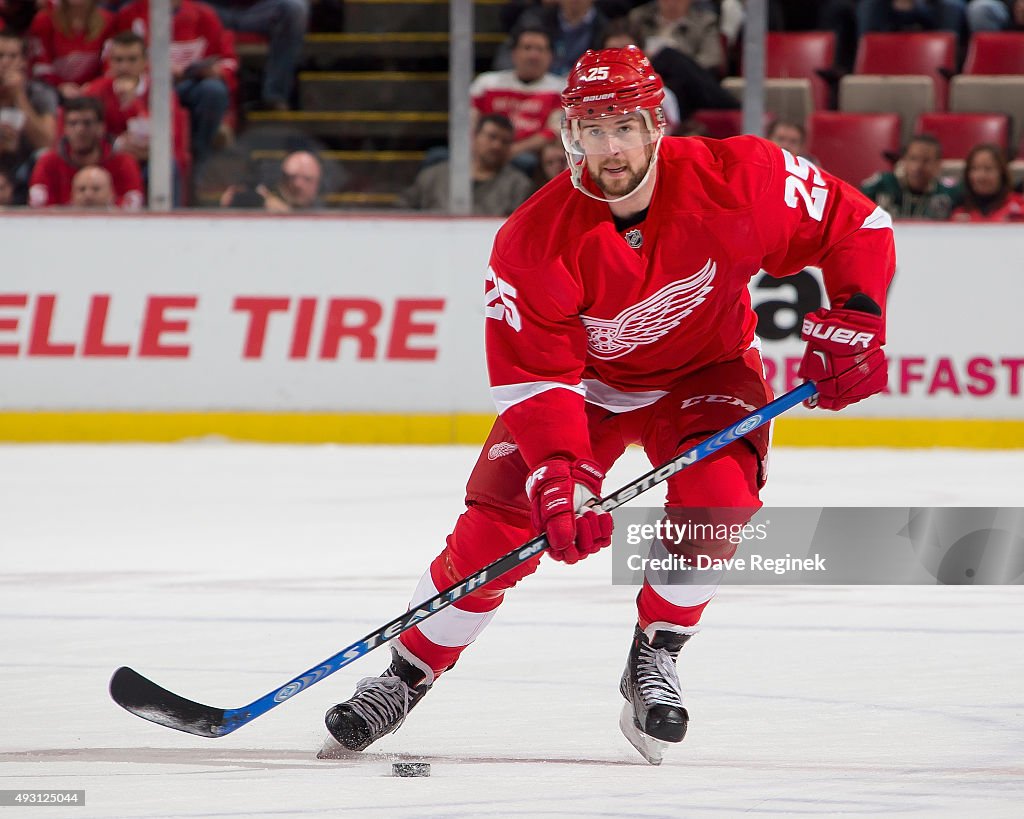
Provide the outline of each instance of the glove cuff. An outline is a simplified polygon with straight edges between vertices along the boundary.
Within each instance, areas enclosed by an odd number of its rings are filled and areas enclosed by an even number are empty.
[[[884,327],[881,317],[843,308],[830,309],[822,308],[806,315],[802,324],[801,338],[805,341],[813,343],[817,348],[840,354],[855,354],[884,344]]]
[[[592,461],[585,459],[579,459],[572,463],[571,472],[573,480],[577,483],[581,484],[591,491],[595,497],[600,497],[602,485],[605,478],[605,473]]]

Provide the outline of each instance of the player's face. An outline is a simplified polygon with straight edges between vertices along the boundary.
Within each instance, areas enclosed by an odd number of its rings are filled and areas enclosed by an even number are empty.
[[[589,174],[606,196],[614,198],[627,195],[638,187],[646,174],[653,152],[654,137],[640,114],[631,114],[626,116],[580,121],[580,143],[585,154]]]
[[[989,196],[996,194],[1000,189],[1002,182],[1000,167],[995,157],[988,150],[983,150],[976,153],[972,159],[967,173],[969,186],[976,195]]]

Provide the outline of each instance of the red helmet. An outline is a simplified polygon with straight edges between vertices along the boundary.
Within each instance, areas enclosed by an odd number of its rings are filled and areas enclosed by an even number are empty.
[[[567,85],[561,96],[562,105],[567,119],[593,118],[630,113],[641,110],[660,109],[664,95],[663,82],[641,50],[635,46],[584,52],[569,75]]]
[[[648,169],[639,186],[647,184],[651,176],[665,127],[665,120],[662,104],[665,94],[663,82],[641,50],[632,45],[624,48],[585,51],[571,72],[561,98],[565,115],[561,133],[574,187],[591,198],[609,202],[620,201],[633,193],[610,199],[590,189],[583,179],[587,149],[583,143],[581,121],[613,116],[617,117],[638,114],[645,124],[641,137],[649,145],[653,144],[654,148],[648,160]]]

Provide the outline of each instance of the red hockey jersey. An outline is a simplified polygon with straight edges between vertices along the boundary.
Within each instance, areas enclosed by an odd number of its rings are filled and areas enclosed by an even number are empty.
[[[103,18],[103,29],[91,39],[85,31],[65,35],[57,26],[51,9],[46,9],[37,13],[32,22],[28,35],[30,60],[33,74],[36,78],[55,86],[64,83],[84,84],[100,76],[102,72],[101,55],[105,43],[114,33],[114,16],[105,10],[98,8],[97,13]]]
[[[567,171],[546,185],[511,216],[495,238],[488,274],[486,302],[486,345],[492,397],[530,467],[550,457],[591,458],[583,401],[621,413],[656,402],[681,378],[711,364],[736,358],[756,342],[748,281],[762,269],[775,276],[790,275],[809,265],[821,267],[830,300],[837,305],[861,291],[882,305],[896,264],[890,217],[851,186],[766,141],[751,136],[722,140],[665,137],[662,141],[653,196],[644,221],[620,233],[606,203],[590,199],[574,189]]]
[[[83,89],[83,95],[100,99],[104,107],[104,117],[107,137],[115,139],[127,130],[132,120],[149,120],[149,78],[147,74],[142,78],[135,97],[124,106],[114,90],[115,77],[109,76],[102,77],[86,85]],[[171,96],[174,159],[178,162],[180,171],[189,167],[191,163],[189,147],[189,121],[187,112],[183,109],[175,94]]]
[[[216,57],[220,65],[225,83],[233,91],[237,82],[237,59],[233,46],[233,39],[227,34],[215,10],[206,3],[189,0],[183,0],[173,13],[170,55],[172,71],[182,73],[191,65]],[[115,31],[130,30],[148,40],[148,0],[136,0],[120,9],[115,20]]]
[[[519,141],[541,132],[550,139],[558,135],[562,116],[561,92],[565,84],[564,78],[548,74],[531,83],[525,83],[517,77],[514,70],[483,72],[471,84],[469,92],[472,107],[481,115],[502,114],[509,118],[515,130],[514,140]]]
[[[81,167],[73,162],[68,155],[66,141],[62,138],[53,149],[43,152],[34,166],[29,183],[29,206],[38,208],[71,204],[72,180]],[[126,210],[138,210],[143,206],[144,198],[141,174],[137,161],[130,155],[113,152],[109,144],[104,144],[101,159],[97,164],[111,174],[117,205]]]

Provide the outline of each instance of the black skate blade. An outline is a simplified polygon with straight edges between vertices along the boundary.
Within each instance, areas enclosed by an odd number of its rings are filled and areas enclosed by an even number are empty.
[[[328,734],[324,741],[323,745],[316,755],[316,758],[322,760],[332,760],[361,758],[367,756],[361,751],[353,750],[342,745],[332,736]]]
[[[212,738],[224,735],[225,711],[188,700],[165,689],[127,667],[121,667],[114,672],[110,682],[109,689],[112,699],[124,709],[153,723],[194,735]]]

